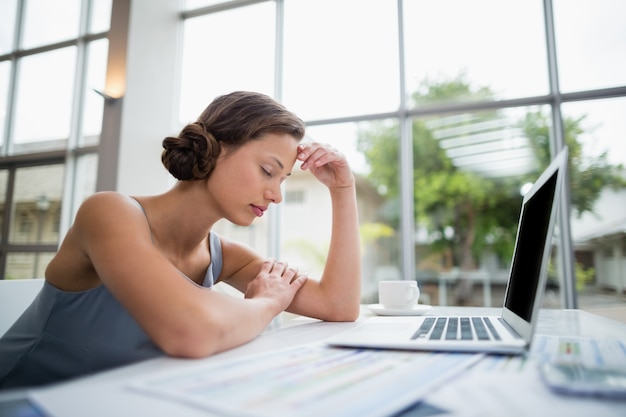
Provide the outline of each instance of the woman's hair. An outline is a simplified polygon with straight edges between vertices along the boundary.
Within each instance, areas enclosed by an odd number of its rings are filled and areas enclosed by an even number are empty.
[[[208,106],[195,122],[184,127],[176,137],[166,137],[163,141],[162,163],[177,180],[198,180],[208,178],[216,165],[222,146],[230,150],[241,146],[249,140],[257,139],[268,133],[289,134],[299,141],[304,137],[305,126],[302,120],[270,97],[259,93],[238,91],[218,97]]]

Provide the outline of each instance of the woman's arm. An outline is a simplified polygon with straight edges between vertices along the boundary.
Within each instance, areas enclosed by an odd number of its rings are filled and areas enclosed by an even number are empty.
[[[154,245],[144,215],[128,197],[113,193],[102,193],[92,197],[83,203],[76,218],[72,233],[81,254],[87,256],[100,279],[137,321],[155,343],[169,355],[185,357],[202,357],[240,345],[254,338],[265,328],[275,315],[284,310],[305,280],[295,276],[295,271],[268,263],[262,265],[255,279],[251,283],[251,291],[248,298],[240,299],[203,288],[184,278],[178,270]]]
[[[298,159],[303,162],[301,168],[310,170],[316,178],[329,188],[332,205],[332,227],[330,247],[322,276],[319,281],[309,280],[296,295],[288,311],[329,321],[352,321],[358,318],[360,306],[361,286],[361,266],[360,243],[358,215],[356,199],[355,180],[344,155],[327,145],[315,143],[306,146],[300,145]]]
[[[358,318],[360,310],[361,276],[360,241],[354,176],[344,156],[335,149],[327,145],[313,143],[307,146],[299,145],[297,158],[302,161],[301,168],[310,170],[315,177],[329,188],[332,207],[332,225],[330,246],[321,280],[308,279],[295,296],[287,311],[328,321],[353,321]],[[222,238],[222,244],[224,256],[224,266],[221,279],[246,294],[249,280],[256,275],[264,260],[249,248]]]

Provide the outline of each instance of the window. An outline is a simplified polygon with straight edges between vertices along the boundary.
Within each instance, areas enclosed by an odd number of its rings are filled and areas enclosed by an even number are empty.
[[[220,63],[218,84],[213,77],[188,78],[181,97],[183,113],[196,115],[203,109],[194,97],[211,98],[226,90],[251,88],[274,95],[307,122],[307,138],[331,143],[345,153],[357,175],[363,256],[363,302],[375,302],[377,271],[388,271],[418,281],[428,301],[437,305],[442,275],[461,270],[488,271],[495,305],[501,305],[523,186],[534,179],[563,144],[570,146],[572,178],[568,188],[572,219],[560,219],[550,276],[561,297],[551,305],[577,306],[571,288],[581,290],[594,260],[610,250],[605,248],[611,222],[619,223],[625,195],[623,133],[626,91],[623,24],[618,20],[624,5],[619,0],[531,1],[505,4],[496,0],[391,1],[375,0],[282,0],[253,2],[187,1],[184,13],[185,39],[183,73],[198,63],[192,39],[213,39],[219,27],[231,35],[220,37],[219,46],[205,46],[211,61]],[[285,184],[285,206],[276,210],[279,222],[254,229],[257,237],[264,236],[264,230],[280,230],[281,255],[313,272],[320,269],[328,242],[328,202],[325,190],[307,175],[293,175]],[[246,46],[231,24],[234,20],[261,35]],[[482,282],[476,282],[467,302],[472,305],[488,305],[481,295]],[[623,224],[617,226],[612,253],[623,253]],[[255,70],[241,72],[244,56],[254,63]],[[586,262],[571,261],[572,271],[565,267],[570,252]],[[303,190],[306,204],[291,204]],[[618,270],[605,265],[595,265],[596,272]],[[607,228],[600,241],[594,237],[602,224]],[[452,304],[459,291],[448,291]],[[261,238],[255,240],[264,249],[268,248]]]
[[[559,79],[562,92],[568,92],[590,90],[620,86],[626,85],[626,54],[620,52],[626,40],[621,17],[626,11],[626,4],[619,0],[554,0],[556,37],[558,56]]]
[[[301,189],[297,189],[295,190],[290,190],[286,191],[285,195],[285,199],[284,199],[286,204],[301,204],[305,202],[305,190]]]
[[[284,49],[282,87],[282,98],[285,105],[305,120],[312,120],[397,111],[400,102],[398,75],[397,14],[396,2],[384,0],[286,0],[285,4],[284,25]]]
[[[184,27],[180,119],[183,124],[195,120],[215,96],[236,90],[248,90],[257,91],[271,95],[274,88],[274,66],[275,8],[272,2],[263,2],[249,7],[231,9],[190,19]]]
[[[0,158],[0,198],[2,229],[0,239],[0,279],[41,278],[82,198],[95,191],[95,175],[98,159],[97,154],[102,124],[103,100],[92,89],[103,90],[108,48],[107,33],[110,21],[112,0],[62,0],[55,2],[40,0],[19,1],[10,0],[3,3],[0,33]]]
[[[496,0],[476,0],[468,1],[448,0],[428,2],[409,0],[404,2],[404,18],[407,94],[411,96],[423,92],[427,84],[440,84],[460,80],[476,91],[474,95],[462,90],[448,92],[445,96],[437,97],[438,102],[480,101],[545,95],[549,92],[545,29],[541,0],[518,2],[504,2]],[[488,98],[478,93],[480,88],[487,86],[492,93]],[[411,102],[417,107],[421,103]]]

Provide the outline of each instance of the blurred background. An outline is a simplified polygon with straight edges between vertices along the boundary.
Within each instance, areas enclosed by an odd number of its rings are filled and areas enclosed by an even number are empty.
[[[347,156],[356,175],[362,243],[363,303],[377,302],[377,282],[386,279],[417,279],[424,304],[502,306],[523,193],[564,145],[570,149],[568,185],[562,197],[544,305],[549,308],[581,308],[626,321],[626,171],[626,25],[626,3],[620,0],[317,0],[223,1],[195,0],[1,0],[0,11],[0,279],[41,278],[82,201],[93,192],[111,190],[137,195],[163,192],[174,183],[160,163],[161,140],[195,119],[216,96],[236,90],[255,90],[275,97],[307,122],[307,139],[333,144]],[[265,255],[279,257],[316,277],[322,273],[330,235],[330,202],[326,190],[309,173],[296,170],[284,186],[284,202],[246,229],[222,222],[216,231],[250,245]]]

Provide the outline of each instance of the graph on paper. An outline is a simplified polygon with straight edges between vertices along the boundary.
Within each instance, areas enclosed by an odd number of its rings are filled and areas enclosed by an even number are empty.
[[[384,416],[415,403],[443,381],[475,363],[480,359],[480,355],[342,349],[318,345],[308,345],[203,367],[181,373],[167,373],[133,382],[129,387],[145,394],[172,399],[226,415],[251,417],[268,416],[278,417],[283,416]]]

